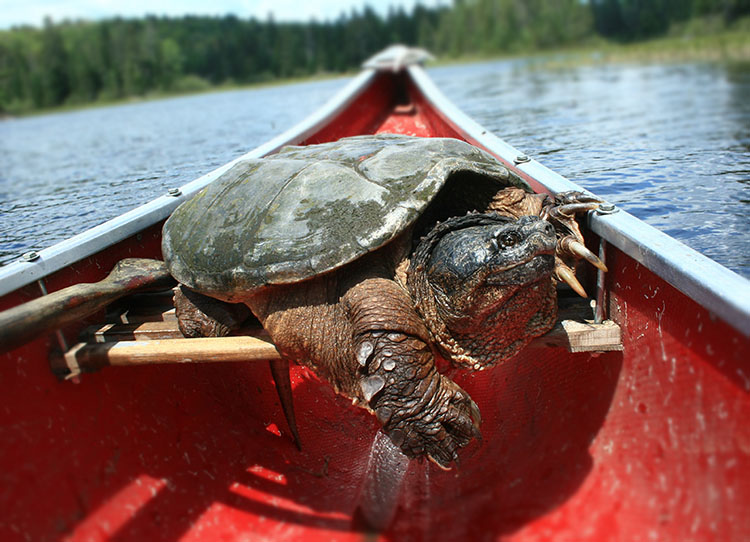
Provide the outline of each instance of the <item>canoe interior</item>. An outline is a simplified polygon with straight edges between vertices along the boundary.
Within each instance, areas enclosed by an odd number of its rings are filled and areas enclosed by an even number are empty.
[[[414,463],[409,468],[394,523],[380,538],[403,540],[738,540],[750,537],[750,368],[747,364],[748,340],[623,253],[608,246],[607,304],[610,316],[622,326],[624,352],[571,354],[560,348],[530,349],[499,368],[480,373],[451,371],[450,375],[472,395],[482,410],[484,438],[463,450],[460,468],[445,473],[430,464]],[[53,334],[3,356],[0,374],[4,389],[0,430],[0,540],[363,540],[364,534],[351,522],[377,422],[334,392],[304,368],[293,367],[292,380],[303,451],[297,451],[290,439],[266,363],[248,363],[110,368],[83,376],[78,383],[57,381],[50,372],[47,357],[59,343]],[[461,131],[445,122],[404,75],[381,74],[363,95],[304,143],[324,142],[348,135],[391,131],[416,135],[462,137]],[[117,260],[127,256],[160,257],[160,224],[45,279],[49,292],[74,283],[102,279]],[[40,295],[38,285],[33,284],[0,299],[0,310]],[[69,344],[91,320],[63,332]]]

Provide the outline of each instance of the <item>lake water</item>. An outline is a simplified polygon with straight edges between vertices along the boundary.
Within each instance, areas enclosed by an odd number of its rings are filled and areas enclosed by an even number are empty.
[[[565,176],[742,275],[750,278],[750,66],[696,63],[660,65],[622,64],[551,68],[534,61],[515,60],[428,69],[439,88],[465,112],[505,140]],[[0,121],[0,264],[9,263],[27,251],[42,249],[113,217],[185,183],[248,151],[301,120],[347,83],[345,78],[270,88],[216,93]]]

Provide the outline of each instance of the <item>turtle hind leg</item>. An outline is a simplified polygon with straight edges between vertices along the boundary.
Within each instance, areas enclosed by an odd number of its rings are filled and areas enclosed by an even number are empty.
[[[175,287],[174,304],[180,330],[184,336],[191,338],[200,337],[218,337],[225,336],[238,329],[250,319],[254,318],[251,311],[246,305],[228,303],[199,293],[189,289],[182,285]],[[301,443],[295,417],[289,371],[289,362],[285,360],[269,360],[269,365],[274,382],[285,417],[296,447],[301,451]]]
[[[179,285],[174,290],[174,304],[180,330],[185,337],[193,338],[198,337],[222,337],[241,327],[253,315],[247,305],[228,303],[193,291],[183,285]]]

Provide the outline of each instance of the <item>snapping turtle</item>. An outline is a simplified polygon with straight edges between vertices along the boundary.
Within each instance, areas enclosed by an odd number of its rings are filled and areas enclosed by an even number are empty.
[[[468,394],[435,368],[436,355],[476,371],[499,363],[551,328],[556,318],[555,279],[572,273],[562,260],[582,255],[597,266],[602,264],[583,247],[572,214],[595,207],[597,200],[577,193],[556,199],[531,193],[529,186],[484,151],[458,140],[379,135],[353,137],[326,144],[285,148],[269,158],[242,161],[173,213],[163,228],[163,252],[169,271],[183,286],[184,294],[175,299],[182,327],[194,330],[218,319],[212,309],[201,310],[201,296],[249,307],[270,335],[282,357],[305,364],[344,395],[374,414],[394,443],[409,457],[428,457],[445,469],[457,458],[457,450],[479,434],[480,412]],[[553,222],[560,230],[558,243]]]

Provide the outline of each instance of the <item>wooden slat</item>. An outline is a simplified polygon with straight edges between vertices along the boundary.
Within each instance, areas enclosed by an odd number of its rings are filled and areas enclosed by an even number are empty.
[[[94,370],[106,366],[133,366],[155,364],[223,362],[241,362],[280,359],[280,355],[262,328],[243,330],[247,335],[213,338],[154,338],[159,333],[171,337],[175,336],[175,330],[152,323],[148,326],[153,332],[147,340],[143,340],[144,335],[131,331],[137,340],[118,340],[111,342],[82,342],[53,362],[53,371],[63,374]],[[610,321],[599,325],[567,320],[558,323],[552,331],[532,342],[530,347],[563,347],[573,352],[622,350],[619,326]],[[117,334],[107,336],[108,330],[103,330],[99,336],[105,339],[114,338]]]
[[[158,307],[153,310],[146,312],[128,309],[118,314],[111,321],[126,324],[136,324],[145,322],[176,321],[177,319],[174,307]]]
[[[176,319],[174,307],[172,303],[173,298],[173,294],[172,290],[168,290],[154,293],[130,296],[119,302],[112,305],[107,312],[106,321],[112,323],[134,324],[135,323],[171,320]]]
[[[159,364],[226,362],[242,362],[281,359],[273,343],[266,338],[247,336],[231,336],[233,337],[153,340],[145,341],[122,341],[107,343],[79,343],[63,355],[51,360],[53,372],[65,376],[98,369],[107,366],[134,366]]]
[[[166,306],[167,294],[139,296],[134,303],[129,303],[110,315],[110,323],[90,327],[81,334],[81,342],[63,354],[59,354],[50,361],[53,372],[61,376],[69,376],[107,366],[135,366],[153,364],[225,362],[241,362],[280,359],[280,355],[263,328],[258,325],[243,328],[229,337],[185,339],[181,334],[172,308]],[[571,352],[601,352],[622,350],[620,327],[611,320],[597,325],[588,319],[592,314],[592,308],[582,299],[560,298],[559,321],[552,330],[530,343],[530,348],[561,347]]]
[[[164,321],[149,321],[140,323],[128,324],[109,323],[95,326],[91,326],[83,331],[80,336],[81,342],[94,342],[99,343],[132,340],[141,341],[159,339],[179,339],[184,338],[180,330],[176,319],[169,319]],[[258,324],[244,327],[233,332],[232,336],[267,336],[265,330]]]
[[[573,352],[622,350],[620,327],[610,320],[598,325],[588,321],[565,319],[559,321],[552,330],[532,343],[531,347],[563,347]],[[140,324],[108,324],[89,328],[85,334],[87,342],[103,343],[107,342],[176,339],[183,338],[175,319],[171,321],[145,322]],[[247,327],[233,334],[239,336],[245,335],[256,336],[264,334],[263,328]]]
[[[81,338],[85,342],[91,342],[100,343],[121,341],[128,340],[139,340],[174,339],[183,338],[178,326],[176,318],[159,321],[147,321],[139,323],[110,323],[98,326],[92,326],[83,331]]]
[[[588,352],[623,351],[620,326],[612,321],[606,321],[600,324],[595,324],[591,322],[566,319],[559,321],[551,331],[533,341],[529,347],[562,347],[573,353]]]

